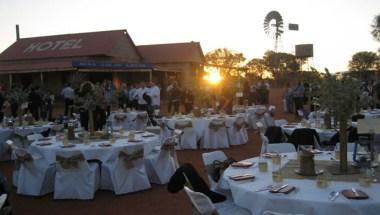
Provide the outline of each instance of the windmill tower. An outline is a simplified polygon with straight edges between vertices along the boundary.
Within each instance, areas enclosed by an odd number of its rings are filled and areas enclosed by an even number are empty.
[[[274,51],[277,52],[281,38],[281,36],[284,32],[284,23],[282,17],[279,12],[275,11],[270,11],[266,16],[264,20],[264,32],[270,37],[274,40]]]

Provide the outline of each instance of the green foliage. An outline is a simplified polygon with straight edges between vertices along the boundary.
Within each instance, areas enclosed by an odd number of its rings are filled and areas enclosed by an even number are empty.
[[[252,75],[253,75],[259,79],[261,79],[265,78],[265,74],[268,70],[268,69],[263,59],[253,58],[246,64],[246,70],[247,74]]]
[[[352,58],[349,63],[349,70],[352,71],[365,71],[372,70],[376,69],[377,61],[379,61],[379,59],[375,52],[361,51],[363,52],[358,52],[353,55]]]
[[[84,74],[86,73],[76,72],[72,74],[69,79],[69,82],[74,90],[79,89],[81,85],[85,80],[86,78],[86,74]]]
[[[372,31],[371,32],[375,40],[379,41],[380,43],[380,14],[379,14],[375,16],[373,22],[371,26],[372,27]]]
[[[331,74],[327,71],[323,78],[321,82],[320,92],[319,93],[320,99],[319,101],[322,109],[326,109],[331,113],[338,119],[346,119],[350,117],[356,110],[356,106],[360,95],[360,82],[352,77],[346,75],[344,76],[340,74]]]
[[[17,87],[13,87],[15,88],[11,88],[7,93],[6,96],[12,100],[17,104],[20,105],[28,101],[29,91],[27,90],[22,90],[24,89]]]
[[[82,96],[76,96],[74,99],[74,103],[75,103],[77,107],[82,108],[86,110],[95,110],[97,106],[98,107],[101,107],[105,105],[104,90],[100,84],[96,84],[94,85],[90,82],[85,82],[81,84],[81,90]]]
[[[220,48],[206,54],[205,59],[206,63],[211,66],[215,66],[218,67],[220,71],[223,76],[227,76],[238,75],[240,71],[242,64],[246,59],[242,53],[235,52],[226,48]]]

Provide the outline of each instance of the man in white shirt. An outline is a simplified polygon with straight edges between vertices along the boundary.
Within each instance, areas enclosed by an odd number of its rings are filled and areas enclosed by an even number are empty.
[[[154,110],[159,109],[160,109],[160,89],[154,82],[150,82],[149,84],[148,93],[151,97],[152,98],[152,102],[151,105]]]
[[[64,87],[66,88],[62,89],[61,94],[63,97],[65,102],[65,106],[64,115],[67,116],[68,114],[69,109],[70,107],[70,112],[72,115],[73,109],[73,103],[75,94],[73,88],[71,88],[71,84],[69,83]]]

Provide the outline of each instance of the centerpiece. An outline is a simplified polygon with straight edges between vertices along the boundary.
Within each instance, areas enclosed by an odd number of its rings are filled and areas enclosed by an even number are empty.
[[[11,88],[7,93],[7,96],[10,100],[16,104],[17,104],[17,114],[19,123],[19,127],[23,125],[23,110],[27,108],[28,107],[27,103],[28,101],[29,91],[27,90],[22,89],[18,87],[13,87],[15,88]]]
[[[360,95],[360,82],[357,80],[347,75],[343,74],[330,74],[326,68],[326,73],[321,81],[321,85],[319,93],[320,101],[321,108],[325,110],[329,115],[334,117],[334,121],[339,122],[333,124],[338,124],[339,128],[340,152],[340,161],[339,172],[348,172],[347,151],[347,145],[348,137],[347,132],[348,120],[355,111],[357,106],[358,99]]]

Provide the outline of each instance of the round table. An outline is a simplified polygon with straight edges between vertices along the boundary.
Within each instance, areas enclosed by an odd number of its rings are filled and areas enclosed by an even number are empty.
[[[309,128],[313,129],[318,133],[320,140],[320,142],[327,141],[329,141],[337,132],[337,130],[333,129],[323,129],[317,128],[314,126],[314,123],[311,123],[311,125]],[[307,128],[300,123],[294,123],[290,124],[286,124],[281,126],[282,129],[284,133],[286,133],[289,137],[293,133],[295,129],[303,128]]]
[[[144,149],[144,155],[146,155],[153,151],[156,146],[159,146],[158,135],[153,134],[148,132],[140,133],[135,135],[135,140],[142,140],[138,142],[132,142],[127,139],[128,132],[126,132],[122,138],[115,139],[115,143],[108,145],[103,143],[110,143],[110,140],[99,140],[93,141],[87,144],[82,143],[78,144],[74,144],[74,147],[63,148],[62,141],[57,141],[55,137],[50,137],[50,140],[37,141],[33,142],[30,147],[29,152],[34,156],[41,156],[40,158],[44,159],[49,164],[55,163],[56,159],[56,152],[63,149],[66,150],[77,150],[83,153],[86,160],[97,159],[103,162],[117,157],[119,151],[125,148],[133,150],[137,147],[143,145]],[[50,145],[43,145],[44,142],[50,142]]]
[[[317,188],[315,180],[307,179],[291,179],[285,178],[281,184],[289,184],[297,187],[297,189],[289,194],[274,194],[267,191],[256,191],[270,185],[277,184],[272,181],[272,173],[271,175],[272,164],[271,159],[268,159],[268,172],[259,172],[257,165],[259,158],[255,157],[246,161],[256,162],[252,167],[244,169],[240,168],[230,167],[226,169],[220,183],[221,187],[227,188],[231,190],[233,201],[238,205],[249,210],[254,214],[261,214],[267,210],[281,213],[326,215],[327,214],[379,214],[380,208],[380,183],[373,183],[368,187],[360,187],[358,182],[352,182],[330,181],[328,188]],[[335,201],[330,201],[329,196],[332,191],[339,191],[352,188],[357,188],[367,193],[370,198],[365,200],[352,200],[345,198],[341,193]],[[252,174],[256,176],[254,180],[238,181],[234,181],[228,178],[231,176],[245,173]],[[334,152],[325,152],[322,154],[316,155],[314,160],[329,160],[334,156]],[[282,166],[291,159],[297,159],[297,153],[286,153],[282,155]]]

